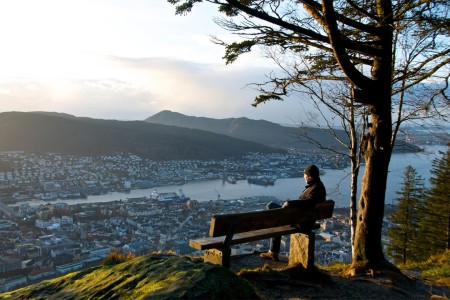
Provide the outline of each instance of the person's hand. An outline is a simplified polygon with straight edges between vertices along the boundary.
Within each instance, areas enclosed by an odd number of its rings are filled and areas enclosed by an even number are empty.
[[[283,203],[282,208],[287,208],[289,204],[287,201]]]

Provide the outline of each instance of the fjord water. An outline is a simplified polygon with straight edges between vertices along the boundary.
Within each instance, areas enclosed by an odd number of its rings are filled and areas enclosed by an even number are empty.
[[[130,198],[147,197],[156,189],[159,192],[178,192],[181,188],[187,197],[200,201],[207,201],[221,199],[241,199],[246,197],[261,196],[269,196],[274,197],[280,200],[297,199],[303,189],[305,184],[302,178],[288,178],[284,179],[277,179],[274,186],[261,186],[252,184],[248,184],[246,180],[238,180],[236,184],[232,184],[218,180],[194,182],[181,185],[174,185],[157,187],[148,189],[134,190],[127,193],[121,193],[115,192],[103,195],[90,196],[86,199],[64,200],[57,200],[57,202],[63,202],[69,204],[102,202],[106,202]],[[392,155],[387,182],[386,199],[386,204],[394,204],[397,196],[395,192],[399,190],[403,179],[403,174],[407,165],[412,165],[424,180],[425,185],[429,184],[430,171],[432,166],[432,160],[437,157],[442,157],[437,151],[446,151],[446,146],[427,146],[424,152],[418,153],[397,153]],[[337,207],[348,207],[349,203],[350,187],[349,188],[350,176],[350,168],[346,168],[342,170],[325,169],[325,174],[321,176],[322,180],[327,188],[327,198],[335,200]],[[39,201],[27,202],[33,205],[42,204],[45,202]],[[360,179],[364,171],[363,167],[360,172]]]

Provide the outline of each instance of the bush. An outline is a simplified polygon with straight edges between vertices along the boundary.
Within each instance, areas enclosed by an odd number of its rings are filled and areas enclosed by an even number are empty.
[[[127,261],[134,259],[137,256],[130,252],[127,254],[125,254],[121,252],[117,251],[113,251],[111,252],[110,252],[103,262],[103,265],[113,265]]]

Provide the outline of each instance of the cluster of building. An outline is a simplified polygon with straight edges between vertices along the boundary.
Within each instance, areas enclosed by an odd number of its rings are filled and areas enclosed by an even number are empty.
[[[3,206],[0,224],[0,292],[6,291],[78,270],[100,264],[111,251],[141,255],[156,251],[171,251],[180,255],[203,255],[189,247],[189,240],[208,235],[210,217],[215,214],[241,212],[264,209],[267,203],[276,200],[271,197],[263,196],[233,200],[218,200],[202,202],[191,200],[184,202],[160,202],[147,197],[110,202],[70,205],[62,203],[51,203],[35,206],[24,204],[13,208]],[[316,262],[325,265],[332,261],[349,262],[351,258],[349,240],[348,211],[343,214],[336,213],[334,217],[323,222],[321,229],[317,231],[316,244]],[[254,251],[266,251],[270,245],[268,239],[238,246],[233,249],[233,253],[238,254]],[[288,254],[289,236],[285,236],[282,242],[283,251]]]
[[[103,203],[90,203],[71,205],[60,203],[56,199],[81,198],[90,195],[167,185],[178,184],[194,181],[235,178],[242,179],[258,176],[269,176],[276,178],[301,177],[304,166],[313,162],[324,168],[343,168],[349,163],[343,158],[319,152],[280,154],[268,154],[252,153],[240,159],[230,159],[206,161],[194,160],[172,161],[151,161],[129,153],[95,157],[86,157],[56,154],[37,154],[22,152],[2,152],[0,159],[0,293],[101,263],[111,251],[141,255],[154,251],[172,251],[178,254],[203,255],[189,247],[189,240],[208,235],[210,217],[215,214],[264,209],[268,202],[277,200],[265,196],[233,200],[219,200],[200,202],[194,200],[182,201],[162,201],[151,196]],[[348,229],[346,218],[337,215],[333,219],[324,222],[317,245],[316,262],[324,264],[334,260],[348,261],[349,255]],[[233,249],[234,253],[268,250],[268,240],[242,245]],[[44,200],[41,205],[24,204],[29,200]],[[283,239],[284,251],[288,251],[288,240]]]
[[[133,154],[119,154],[90,157],[54,154],[38,154],[22,152],[1,152],[0,157],[0,199],[5,203],[12,203],[31,200],[42,200],[47,201],[59,199],[81,198],[91,195],[103,194],[117,191],[121,192],[133,189],[151,188],[157,186],[176,184],[181,184],[192,181],[211,180],[232,177],[239,179],[255,176],[264,175],[272,176],[276,178],[301,177],[301,172],[306,165],[313,162],[324,168],[342,168],[348,166],[348,161],[342,156],[319,152],[281,154],[277,153],[267,154],[253,153],[239,159],[211,160],[207,161],[195,160],[157,161],[145,159]]]

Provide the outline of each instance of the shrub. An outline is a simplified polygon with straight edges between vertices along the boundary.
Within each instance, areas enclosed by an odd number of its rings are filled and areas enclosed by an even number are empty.
[[[117,251],[113,251],[111,252],[110,252],[103,262],[103,265],[112,265],[120,263],[134,259],[137,256],[130,252],[127,254],[125,254],[121,252]]]

